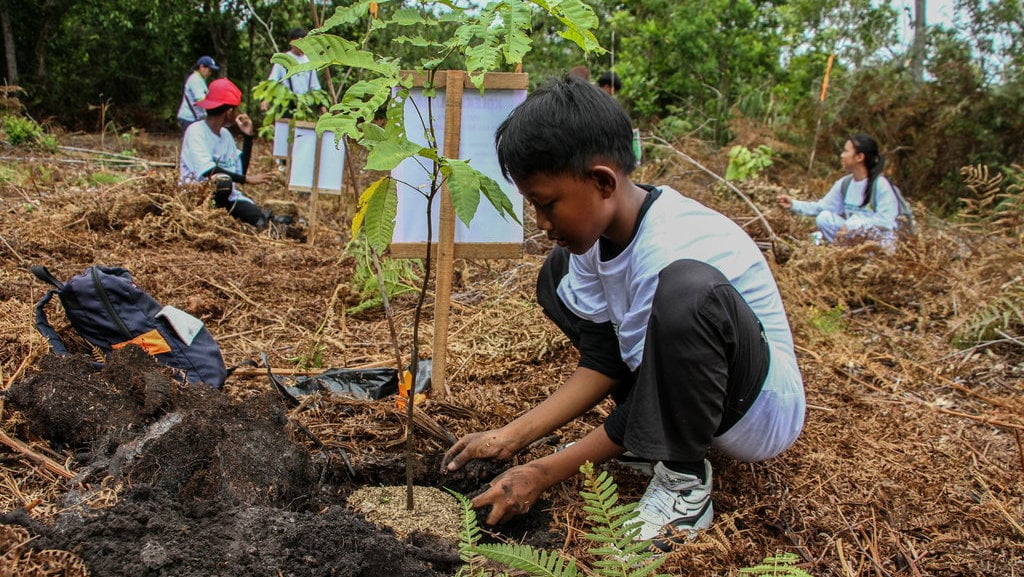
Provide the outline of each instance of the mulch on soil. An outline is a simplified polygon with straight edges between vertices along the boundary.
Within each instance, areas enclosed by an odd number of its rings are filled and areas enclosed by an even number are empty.
[[[52,462],[50,468],[14,449],[0,451],[1,573],[37,576],[64,566],[67,574],[236,575],[437,575],[454,573],[459,561],[451,548],[419,533],[403,540],[368,523],[345,504],[345,496],[359,486],[403,483],[404,415],[392,404],[310,395],[294,408],[274,397],[264,374],[233,376],[221,395],[169,387],[169,398],[156,412],[146,400],[146,359],[127,359],[100,376],[83,368],[88,358],[50,360],[45,340],[32,327],[33,305],[45,289],[27,270],[41,263],[63,279],[93,264],[122,265],[156,298],[200,317],[220,343],[229,367],[267,355],[273,368],[319,363],[321,367],[393,366],[387,322],[379,310],[349,314],[359,298],[350,283],[356,261],[344,252],[355,192],[322,201],[314,245],[271,231],[257,233],[207,205],[205,189],[177,187],[175,169],[105,170],[94,164],[65,164],[36,153],[0,185],[0,384],[13,393],[4,401],[2,433]],[[730,574],[779,551],[799,554],[802,568],[815,576],[922,575],[1007,575],[1024,573],[1024,391],[1024,347],[1012,333],[960,348],[950,343],[978,323],[1004,291],[1024,278],[1024,256],[1015,238],[919,219],[920,232],[889,256],[872,246],[814,247],[805,241],[811,225],[771,208],[783,182],[743,187],[787,249],[788,261],[774,266],[796,339],[809,402],[806,429],[796,445],[774,460],[749,466],[713,454],[716,520],[714,528],[670,554],[662,570],[674,574]],[[436,471],[448,437],[502,425],[549,394],[574,368],[576,353],[533,302],[533,283],[547,247],[543,235],[529,229],[522,259],[457,262],[448,353],[450,399],[427,401],[417,422],[417,482],[471,492],[506,466],[479,466],[458,479],[443,479]],[[532,543],[590,561],[578,478],[553,488],[528,517],[487,537]],[[670,185],[736,218],[758,241],[770,237],[746,205],[673,155],[647,161],[635,180]],[[610,408],[605,404],[517,458],[517,464],[586,433]],[[638,472],[609,465],[624,499],[638,499],[647,481]],[[392,302],[404,351],[411,337],[414,299],[406,294]],[[148,433],[153,435],[142,458],[110,468],[110,457]],[[246,190],[259,200],[280,199],[308,203],[278,184]],[[154,421],[177,413],[189,427],[163,437],[151,432]],[[174,162],[174,143],[154,142],[137,148],[153,160]],[[421,351],[431,357],[430,298]],[[96,172],[125,177],[114,184],[97,184]],[[44,383],[61,394],[46,400]],[[60,325],[59,307],[51,307],[51,320]]]

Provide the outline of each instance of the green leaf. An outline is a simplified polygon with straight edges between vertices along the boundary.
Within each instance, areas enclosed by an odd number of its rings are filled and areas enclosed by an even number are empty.
[[[424,19],[420,11],[410,8],[401,8],[394,13],[389,22],[402,26],[412,26],[416,25],[433,24],[437,21],[429,21]]]
[[[517,64],[522,62],[525,55],[531,50],[532,40],[528,34],[532,29],[532,12],[526,3],[516,3],[511,5],[502,14],[505,25],[504,39],[505,45],[503,50],[505,62],[512,64]]]
[[[294,67],[295,71],[317,69],[327,66],[336,66],[349,67],[367,70],[386,76],[395,76],[400,71],[396,60],[384,58],[379,59],[371,52],[362,50],[357,43],[338,36],[327,34],[309,35],[308,37],[293,41],[295,45],[302,49],[310,61]],[[271,60],[283,64],[291,73],[291,69],[281,61],[291,56],[286,53],[275,55]]]
[[[378,141],[372,146],[366,160],[365,169],[372,170],[389,171],[395,168],[404,160],[428,150],[420,145],[405,138],[396,137],[392,136],[384,140]]]
[[[335,13],[325,21],[321,27],[311,31],[311,35],[320,33],[336,27],[354,23],[366,18],[369,14],[369,6],[372,0],[361,0],[349,6],[336,6]],[[386,1],[379,3],[385,3]]]
[[[362,232],[370,245],[374,250],[383,251],[392,240],[397,212],[398,199],[397,194],[397,184],[390,176],[386,176],[373,183],[361,194],[352,227],[354,236]]]
[[[566,559],[555,553],[535,549],[527,545],[513,544],[483,544],[472,548],[473,552],[498,562],[523,571],[534,577],[574,577],[578,575],[575,559]]]
[[[557,32],[562,37],[575,43],[587,53],[600,53],[604,52],[592,31],[599,25],[598,19],[592,8],[587,5],[580,0],[534,0],[534,3],[547,11],[559,20],[567,29]]]
[[[480,187],[485,197],[503,218],[511,217],[517,224],[522,224],[509,197],[495,180],[480,172]]]
[[[470,167],[467,161],[463,160],[453,159],[447,161],[447,170],[448,176],[447,185],[452,201],[452,205],[458,218],[468,227],[476,213],[479,204],[481,183],[480,178],[481,173]]]
[[[377,112],[390,98],[391,90],[391,79],[381,77],[355,83],[342,96],[341,102],[331,107],[331,118],[330,125],[338,127],[340,131],[357,140],[361,139],[363,135],[358,128],[362,123],[373,120],[376,116]],[[321,117],[320,122],[325,122]]]
[[[357,127],[357,119],[345,116],[325,115],[318,119],[316,127],[317,133],[322,135],[325,131],[333,131],[337,138],[344,134],[355,139],[359,139],[361,134]]]

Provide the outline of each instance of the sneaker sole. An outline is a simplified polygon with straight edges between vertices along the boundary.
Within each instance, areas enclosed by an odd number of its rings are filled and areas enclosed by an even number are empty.
[[[707,503],[702,509],[693,527],[677,528],[673,528],[674,534],[669,534],[663,537],[655,538],[650,541],[652,548],[665,553],[670,552],[675,544],[683,544],[695,540],[700,531],[708,529],[711,525],[713,518],[713,502],[709,499]]]

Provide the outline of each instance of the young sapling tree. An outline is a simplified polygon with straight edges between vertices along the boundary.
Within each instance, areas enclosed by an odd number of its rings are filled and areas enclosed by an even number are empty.
[[[308,36],[294,42],[311,60],[301,66],[279,53],[273,60],[287,67],[290,74],[332,66],[358,69],[360,79],[345,89],[339,102],[317,121],[317,132],[332,131],[339,138],[349,138],[368,150],[365,169],[389,173],[407,159],[415,158],[427,175],[428,186],[416,190],[426,201],[427,244],[423,277],[414,314],[410,374],[417,375],[419,351],[419,328],[431,274],[434,200],[447,192],[456,217],[469,227],[483,196],[502,218],[518,219],[510,200],[495,180],[473,167],[467,160],[446,156],[439,145],[435,108],[435,72],[462,62],[473,85],[483,92],[485,73],[520,66],[531,45],[532,21],[537,11],[544,11],[565,26],[560,35],[589,54],[602,51],[593,32],[599,23],[595,14],[582,0],[519,0],[493,1],[483,5],[442,0],[414,3],[359,1],[337,8],[334,14]],[[390,174],[373,182],[361,193],[353,225],[353,235],[362,235],[372,250],[381,255],[392,241],[398,206],[398,182]],[[336,28],[347,28],[368,18],[367,37],[385,30],[399,31],[387,46],[395,51],[382,55],[367,49],[367,39],[357,42],[329,33]],[[427,74],[423,91],[427,104],[426,109],[415,109],[420,126],[406,126],[405,106],[414,106],[412,76],[402,70],[418,70]],[[414,385],[407,401],[407,508],[413,509],[412,476]],[[404,46],[429,55],[413,61],[404,61],[400,53]],[[422,135],[423,145],[410,137],[410,133]]]

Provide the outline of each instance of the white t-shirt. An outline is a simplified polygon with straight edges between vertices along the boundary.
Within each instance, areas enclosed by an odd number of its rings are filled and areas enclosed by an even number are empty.
[[[283,83],[295,94],[299,95],[307,93],[313,90],[320,90],[321,86],[317,76],[316,71],[312,70],[298,73],[286,79],[287,71],[281,64],[274,63],[268,79]],[[309,63],[309,58],[304,54],[298,56],[288,51],[288,54],[296,60],[299,64]]]
[[[689,259],[703,262],[719,270],[742,297],[763,325],[765,336],[771,348],[770,366],[761,393],[741,420],[728,431],[715,439],[713,446],[740,460],[753,462],[774,456],[792,444],[802,428],[805,406],[802,380],[795,356],[792,335],[778,288],[767,262],[752,239],[730,219],[666,186],[647,211],[631,243],[614,258],[601,262],[599,242],[584,255],[571,255],[569,270],[558,287],[559,298],[576,315],[597,323],[611,321],[615,328],[622,358],[632,371],[637,369],[643,356],[648,323],[660,271],[675,261]]]
[[[178,119],[189,122],[203,119],[207,116],[205,110],[197,106],[196,103],[202,100],[208,94],[208,87],[205,79],[198,71],[194,71],[187,79],[185,84],[181,101],[177,115]]]
[[[706,263],[721,271],[749,305],[763,325],[769,341],[793,349],[792,336],[777,286],[765,259],[752,239],[733,221],[668,187],[661,187],[662,193],[646,213],[632,242],[616,257],[602,263],[598,242],[585,255],[571,255],[569,272],[558,287],[559,298],[578,316],[599,323],[611,321],[616,329],[622,358],[631,370],[636,370],[643,355],[647,326],[660,271],[676,260],[691,259]]]
[[[192,123],[184,132],[180,158],[180,183],[185,184],[202,182],[209,179],[203,175],[217,166],[231,173],[242,174],[241,154],[229,130],[222,127],[219,134],[215,134],[205,121]],[[233,191],[228,200],[233,201],[239,200],[252,201],[233,186]]]

